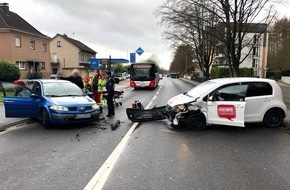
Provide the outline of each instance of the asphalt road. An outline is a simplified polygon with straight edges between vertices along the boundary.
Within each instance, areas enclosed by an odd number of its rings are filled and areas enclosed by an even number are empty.
[[[128,140],[121,152],[115,164],[110,173],[106,179],[103,189],[184,189],[290,189],[290,137],[280,129],[272,129],[266,128],[261,125],[251,125],[240,131],[230,127],[223,127],[213,126],[201,131],[190,131],[186,129],[176,130],[169,130],[167,120],[139,124]],[[130,107],[133,100],[140,100],[146,107],[159,89],[151,90],[127,90],[123,99],[123,106],[116,108],[116,115],[114,119],[103,121],[97,125],[89,126],[78,126],[45,130],[37,123],[12,128],[0,133],[0,189],[83,189],[99,169],[131,127],[132,123],[126,117],[125,108]],[[160,85],[160,92],[153,101],[150,107],[161,105],[165,105],[170,97],[186,91],[193,87],[178,79],[165,78]],[[116,119],[121,119],[121,127],[112,132],[108,125]],[[99,127],[108,128],[104,130]]]

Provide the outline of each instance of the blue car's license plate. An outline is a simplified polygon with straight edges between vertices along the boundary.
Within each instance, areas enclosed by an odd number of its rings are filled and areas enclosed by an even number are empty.
[[[77,114],[75,118],[76,119],[81,119],[90,118],[91,116],[91,114]]]

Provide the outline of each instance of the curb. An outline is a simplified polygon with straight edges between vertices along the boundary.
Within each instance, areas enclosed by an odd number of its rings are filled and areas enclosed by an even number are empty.
[[[201,83],[197,82],[196,82],[189,79],[181,78],[180,76],[180,79],[187,83],[188,83],[195,86]]]
[[[0,132],[4,131],[8,128],[15,126],[15,125],[24,124],[28,123],[32,121],[30,118],[23,118],[25,119],[21,119],[7,123],[4,123],[6,124],[0,126]]]

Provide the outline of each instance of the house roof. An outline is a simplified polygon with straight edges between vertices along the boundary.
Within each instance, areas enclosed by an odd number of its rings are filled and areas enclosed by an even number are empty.
[[[61,36],[62,37],[71,43],[82,51],[89,52],[87,53],[92,53],[96,54],[97,52],[87,46],[81,42],[72,38],[68,37],[66,34],[60,35],[62,34],[57,34],[54,38],[57,36]]]
[[[49,38],[46,36],[40,32],[26,21],[16,13],[10,11],[7,3],[1,3],[0,6],[0,29],[7,29],[16,30],[22,32],[28,33],[42,37]]]

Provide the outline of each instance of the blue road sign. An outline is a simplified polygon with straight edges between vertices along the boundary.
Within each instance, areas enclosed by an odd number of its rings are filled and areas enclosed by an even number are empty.
[[[130,63],[135,63],[136,61],[136,53],[130,53]]]
[[[129,63],[129,60],[125,59],[120,58],[122,59],[118,58],[116,59],[111,59],[110,62],[111,64],[120,63]]]
[[[144,51],[140,46],[136,51],[136,53],[140,56]]]
[[[101,58],[92,58],[94,59],[90,59],[90,67],[96,69],[94,68],[98,68],[103,67],[103,64],[108,64],[110,61],[110,64],[126,63],[129,63],[129,60],[120,58],[115,59]]]
[[[93,68],[99,68],[100,63],[100,59],[90,59],[90,67]]]

